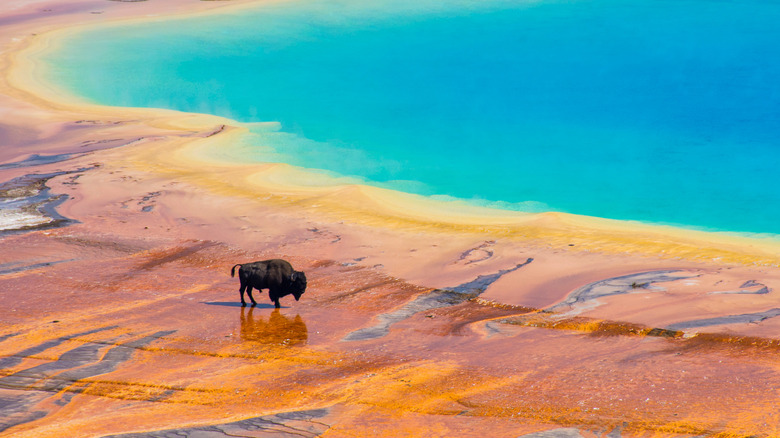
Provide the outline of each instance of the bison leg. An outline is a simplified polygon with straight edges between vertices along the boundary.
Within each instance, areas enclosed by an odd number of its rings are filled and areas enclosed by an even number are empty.
[[[247,293],[252,303],[252,306],[254,306],[257,304],[252,294],[253,287],[250,284],[247,288]]]
[[[244,294],[246,287],[246,285],[243,280],[242,280],[240,284],[240,297],[242,305],[242,306],[246,306],[246,304],[244,298]]]
[[[253,305],[253,306],[257,304],[256,303],[252,295],[252,286],[248,283],[242,280],[241,279],[240,290],[240,297],[242,305],[242,306],[246,306],[246,303],[244,299],[244,292],[246,291]]]
[[[279,300],[282,295],[282,294],[277,293],[277,290],[269,288],[269,299],[273,302],[274,302],[276,308],[281,308]]]

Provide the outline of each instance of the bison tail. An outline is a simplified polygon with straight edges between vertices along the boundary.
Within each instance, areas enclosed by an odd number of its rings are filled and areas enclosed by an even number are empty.
[[[231,277],[234,277],[235,275],[235,271],[236,267],[240,267],[241,265],[242,264],[237,264],[233,266],[231,270]]]

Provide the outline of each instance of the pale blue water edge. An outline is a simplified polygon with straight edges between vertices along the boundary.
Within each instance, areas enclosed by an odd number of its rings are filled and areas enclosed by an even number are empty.
[[[308,0],[284,2],[224,15],[121,26],[78,34],[44,59],[53,67],[51,79],[96,102],[110,105],[167,108],[225,116],[242,122],[279,121],[281,131],[257,129],[246,145],[236,145],[251,160],[279,161],[357,178],[370,184],[426,195],[448,196],[508,209],[563,212],[713,230],[780,235],[780,55],[780,4],[776,1],[677,0],[457,1],[445,5],[431,0],[406,1]]]

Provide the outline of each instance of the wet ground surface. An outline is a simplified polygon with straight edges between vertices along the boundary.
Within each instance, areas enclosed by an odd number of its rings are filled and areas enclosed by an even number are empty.
[[[270,302],[253,307],[240,307],[236,280],[229,277],[229,267],[251,255],[217,242],[185,242],[171,246],[143,247],[149,242],[126,242],[107,245],[73,227],[8,236],[2,245],[40,245],[44,241],[58,244],[55,259],[8,262],[0,275],[0,299],[5,305],[0,344],[0,434],[10,436],[105,436],[150,437],[187,436],[358,436],[372,429],[379,436],[419,436],[424,429],[445,436],[469,436],[487,428],[497,436],[565,437],[588,436],[772,436],[778,431],[775,388],[780,387],[780,342],[772,338],[700,332],[695,336],[681,329],[692,326],[712,327],[719,322],[692,319],[667,328],[571,313],[571,309],[618,295],[638,297],[659,292],[696,273],[660,271],[608,279],[580,287],[546,310],[502,305],[481,300],[478,295],[504,273],[519,273],[533,260],[519,260],[511,267],[446,290],[423,288],[384,276],[379,270],[322,260],[290,259],[307,273],[309,288],[299,302],[282,299],[283,308],[275,310]],[[745,283],[745,290],[762,290],[759,284]],[[719,321],[749,318],[737,313]],[[778,316],[769,309],[761,318]]]
[[[271,437],[286,436],[313,437],[320,436],[330,428],[319,420],[328,414],[328,409],[313,410],[282,413],[233,422],[219,425],[168,430],[144,433],[136,433],[106,436],[106,438],[173,438],[185,436],[196,436],[204,438],[241,437]]]
[[[88,169],[78,169],[74,170],[30,174],[15,178],[0,184],[0,235],[66,226],[76,221],[65,217],[58,212],[56,207],[68,198],[65,194],[52,193],[47,185],[47,181],[55,177],[74,174],[70,179],[71,183],[78,179],[78,175]],[[28,164],[11,163],[22,167],[54,163],[67,159],[70,155],[45,157],[34,156],[23,162]]]

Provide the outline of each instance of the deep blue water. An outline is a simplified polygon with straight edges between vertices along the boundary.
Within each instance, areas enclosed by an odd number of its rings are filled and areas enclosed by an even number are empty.
[[[82,33],[67,40],[61,49],[45,58],[53,66],[51,79],[96,102],[113,105],[168,108],[226,116],[242,122],[279,121],[281,130],[258,129],[248,140],[253,159],[278,161],[360,178],[367,183],[423,194],[449,196],[509,209],[563,212],[718,230],[780,234],[780,55],[780,5],[777,1],[645,0],[454,1],[445,6],[433,0],[403,1],[311,0],[286,2],[224,15],[123,26]]]

